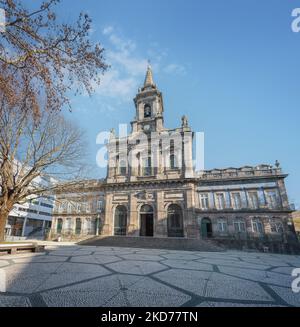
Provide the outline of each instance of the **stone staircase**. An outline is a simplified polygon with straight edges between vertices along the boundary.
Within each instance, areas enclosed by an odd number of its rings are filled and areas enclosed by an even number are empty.
[[[115,236],[98,236],[78,242],[79,245],[99,246],[114,247],[144,248],[161,249],[179,250],[194,251],[213,252],[226,251],[223,247],[217,245],[211,240],[194,239],[182,238],[166,238],[144,237],[137,237]]]

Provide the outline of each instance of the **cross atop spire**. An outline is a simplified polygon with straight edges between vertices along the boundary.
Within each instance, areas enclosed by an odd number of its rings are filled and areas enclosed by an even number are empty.
[[[152,69],[150,64],[150,60],[148,60],[148,63],[146,75],[144,83],[144,87],[150,86],[154,86],[155,85],[153,80],[153,76]]]

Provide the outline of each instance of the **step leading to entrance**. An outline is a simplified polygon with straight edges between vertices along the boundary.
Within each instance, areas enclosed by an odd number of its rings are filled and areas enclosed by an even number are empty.
[[[99,236],[90,238],[77,243],[80,245],[98,246],[115,247],[144,248],[161,249],[182,250],[195,251],[214,252],[225,251],[225,249],[221,247],[216,245],[212,240],[194,239],[182,238],[166,238],[144,237],[137,237],[115,236]]]

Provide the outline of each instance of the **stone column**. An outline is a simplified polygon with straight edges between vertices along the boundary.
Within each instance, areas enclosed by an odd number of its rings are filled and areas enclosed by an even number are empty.
[[[156,212],[156,222],[155,227],[154,236],[159,237],[167,237],[167,213],[165,212],[164,205],[164,192],[162,191],[158,191],[156,194],[157,211]]]
[[[198,225],[196,221],[196,217],[194,207],[195,209],[195,201],[194,197],[195,195],[194,188],[193,184],[189,184],[190,188],[186,190],[185,198],[186,200],[186,211],[185,220],[186,230],[186,234],[185,236],[189,238],[199,238],[199,232]]]
[[[113,195],[111,194],[107,194],[106,197],[105,216],[103,228],[102,233],[102,235],[104,235],[108,236],[113,235],[113,220],[112,201]]]
[[[139,236],[139,226],[138,219],[137,202],[137,198],[134,193],[131,193],[129,196],[129,208],[128,217],[129,221],[127,222],[128,228],[128,235],[131,236]]]
[[[281,203],[283,208],[287,208],[289,207],[289,203],[288,198],[284,181],[284,179],[279,179],[277,182],[279,193],[281,199]]]

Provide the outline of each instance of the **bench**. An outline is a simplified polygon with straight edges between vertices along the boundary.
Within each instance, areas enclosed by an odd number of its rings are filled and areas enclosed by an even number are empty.
[[[0,244],[0,255],[11,254],[15,254],[27,252],[43,252],[45,248],[45,246],[43,245],[39,245],[36,243],[15,243],[11,244]]]

